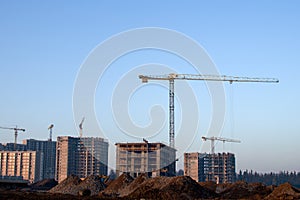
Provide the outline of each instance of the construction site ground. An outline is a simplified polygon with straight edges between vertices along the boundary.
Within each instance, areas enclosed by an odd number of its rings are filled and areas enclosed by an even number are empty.
[[[29,199],[37,199],[41,200],[46,199],[126,199],[181,199],[214,199],[218,200],[225,199],[277,199],[300,199],[300,190],[287,183],[277,186],[266,186],[260,183],[251,183],[241,182],[222,184],[217,184],[213,182],[203,182],[199,183],[187,176],[167,177],[162,177],[148,178],[144,173],[135,179],[125,173],[112,181],[105,181],[97,176],[90,176],[83,180],[80,179],[76,176],[70,176],[62,182],[58,184],[53,180],[45,180],[25,188],[0,188],[0,195],[1,199],[18,199],[22,200]]]

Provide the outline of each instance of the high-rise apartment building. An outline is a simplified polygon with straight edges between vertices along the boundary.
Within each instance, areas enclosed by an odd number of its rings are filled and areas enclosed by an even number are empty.
[[[175,174],[176,150],[164,144],[160,143],[149,143],[146,141],[143,143],[116,143],[116,173],[118,177],[123,173],[128,173],[132,176],[135,177],[142,173],[148,173],[148,175],[153,177],[158,176],[174,176]]]
[[[104,139],[103,138],[83,137],[81,138],[80,139],[80,152],[79,173],[79,177],[86,177],[92,174],[97,175],[107,175],[108,167],[108,142],[104,141]]]
[[[56,179],[60,182],[72,174],[79,176],[80,178],[84,178],[90,175],[107,175],[108,153],[108,142],[102,138],[84,137],[80,138],[78,137],[62,136],[57,138],[56,157]]]
[[[45,141],[30,139],[26,139],[28,140],[23,140],[23,144],[26,145],[26,149],[29,150],[34,151],[38,151],[42,153],[44,158],[43,161],[43,165],[42,169],[43,173],[42,175],[42,179],[48,179],[55,178],[56,152],[56,142],[54,141],[48,141],[50,140]]]
[[[1,176],[6,176],[23,177],[23,180],[27,180],[31,183],[35,182],[42,179],[43,170],[42,165],[43,167],[43,155],[41,152],[33,151],[0,151],[0,166]]]
[[[236,178],[235,165],[235,158],[234,154],[230,153],[218,153],[214,154],[200,153],[184,153],[184,175],[189,176],[195,180],[200,182],[207,181],[213,181],[219,183],[230,183],[235,182]]]

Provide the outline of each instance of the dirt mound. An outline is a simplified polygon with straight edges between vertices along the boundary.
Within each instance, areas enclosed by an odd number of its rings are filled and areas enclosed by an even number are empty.
[[[71,175],[55,187],[50,190],[49,192],[54,193],[77,195],[83,191],[88,190],[90,190],[90,195],[96,195],[101,191],[105,189],[105,185],[102,181],[101,177],[93,175],[89,176],[82,181],[78,176]]]
[[[105,189],[105,186],[103,182],[102,181],[101,177],[95,175],[91,175],[84,179],[75,189],[76,191],[77,189],[77,194],[81,191],[87,190],[87,189],[91,191],[90,195],[96,195],[101,191]]]
[[[215,182],[211,181],[206,181],[208,182],[198,182],[199,185],[211,191],[215,192],[217,187],[217,184]]]
[[[43,180],[36,182],[30,185],[31,189],[36,190],[49,190],[54,187],[59,183],[53,179],[43,179]]]
[[[103,197],[116,197],[120,196],[120,192],[126,188],[132,181],[133,183],[134,178],[129,175],[130,174],[124,173],[116,179],[111,182],[104,191],[102,191],[99,195]]]
[[[292,185],[288,183],[284,183],[275,188],[272,193],[268,195],[265,199],[271,200],[276,199],[276,200],[281,199],[300,199],[300,190],[292,186]]]
[[[80,178],[79,177],[74,175],[70,175],[64,180],[56,186],[49,191],[51,193],[57,193],[68,194],[77,195],[76,191],[74,191],[74,188],[82,182]]]
[[[193,199],[208,198],[212,198],[217,197],[215,193],[203,187],[191,178],[187,176],[179,176],[177,177],[157,177],[150,179],[146,180],[130,194],[127,197],[131,199],[149,198],[150,199]]]
[[[216,192],[220,194],[222,198],[227,199],[238,199],[242,198],[253,199],[261,199],[265,197],[272,192],[268,187],[261,183],[248,183],[241,181],[238,182],[230,184],[221,184],[217,186],[216,191]]]
[[[150,178],[144,173],[142,174],[141,174],[128,185],[120,191],[120,197],[122,197],[126,196],[136,189],[137,188],[144,182]]]

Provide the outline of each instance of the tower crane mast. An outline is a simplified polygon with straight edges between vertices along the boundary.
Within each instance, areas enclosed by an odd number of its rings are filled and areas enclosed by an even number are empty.
[[[5,127],[0,127],[0,129],[3,129],[14,130],[15,141],[14,142],[14,150],[16,150],[17,141],[18,131],[22,131],[25,132],[25,129],[19,128],[16,126],[15,128]]]
[[[80,134],[80,138],[82,138],[83,134],[83,123],[85,119],[83,116],[81,123],[79,124]]]
[[[139,75],[139,77],[142,81],[142,83],[146,83],[150,80],[165,80],[169,81],[169,141],[170,147],[175,148],[175,144],[174,135],[175,131],[174,114],[174,81],[177,80],[193,80],[212,81],[216,81],[229,82],[230,84],[234,82],[255,82],[274,83],[278,83],[279,81],[278,79],[272,78],[260,78],[238,77],[234,76],[216,75],[212,75],[190,74],[182,74],[170,73],[172,74],[160,75]]]
[[[50,130],[49,137],[49,141],[52,141],[52,130],[54,126],[54,124],[51,124],[48,128],[49,132]]]

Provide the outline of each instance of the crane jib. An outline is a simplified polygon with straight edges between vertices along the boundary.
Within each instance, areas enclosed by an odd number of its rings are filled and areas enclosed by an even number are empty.
[[[174,131],[175,133],[174,112],[174,80],[193,80],[214,81],[219,81],[228,82],[231,84],[234,82],[250,82],[271,83],[278,83],[279,81],[278,79],[272,78],[259,78],[239,77],[235,76],[217,75],[212,75],[190,74],[182,74],[170,73],[172,74],[158,75],[139,75],[139,77],[142,81],[142,83],[147,83],[149,79],[150,80],[165,80],[169,81],[169,133],[169,137],[170,147],[175,148]],[[227,142],[240,142],[235,140],[230,140],[230,141],[226,139],[227,140],[222,140],[220,141]],[[214,142],[215,139],[220,140],[220,138],[214,138],[210,141]],[[205,140],[208,139],[207,137]]]

